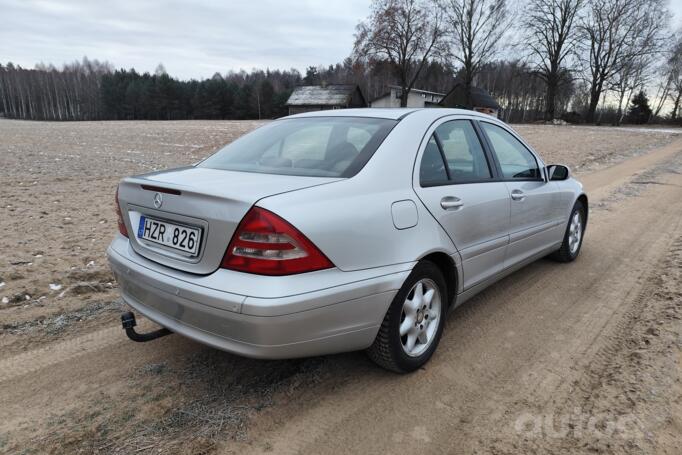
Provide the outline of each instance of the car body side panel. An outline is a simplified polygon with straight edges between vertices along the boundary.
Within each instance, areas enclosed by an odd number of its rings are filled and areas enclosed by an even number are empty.
[[[578,181],[573,178],[562,181],[556,181],[557,189],[560,199],[557,209],[558,209],[557,217],[561,219],[566,223],[567,222],[573,207],[577,199],[584,194],[583,185]]]
[[[553,191],[558,192],[558,197],[554,197],[552,207],[553,211],[550,216],[551,219],[560,220],[565,224],[567,223],[570,213],[575,202],[582,193],[584,195],[583,184],[571,176],[567,179],[562,181],[552,181]],[[547,179],[546,167],[547,165],[538,152],[519,135],[511,126],[499,121],[493,121],[497,124],[509,131],[527,148],[532,152],[537,160],[539,165],[545,169],[545,179]],[[484,121],[490,121],[488,118]],[[563,238],[563,232],[560,240]]]
[[[412,262],[432,252],[442,252],[458,259],[455,247],[449,236],[419,201],[411,186],[413,165],[425,131],[431,121],[432,113],[417,110],[400,121],[361,172],[350,179],[264,198],[255,204],[281,216],[304,233],[340,270],[349,271]],[[399,201],[414,201],[417,208],[417,225],[400,230],[393,224],[392,205]]]
[[[556,208],[561,206],[561,198],[556,182],[534,181],[520,181],[516,182],[505,182],[510,193],[515,190],[521,190],[525,196],[523,200],[511,200],[510,242],[505,259],[505,267],[512,265],[529,257],[542,250],[561,242],[565,225],[564,218],[557,216],[558,212]]]
[[[485,119],[478,121],[496,124],[511,134],[534,156],[541,171],[542,180],[538,181],[518,180],[505,180],[511,200],[510,233],[509,245],[505,256],[504,265],[505,270],[519,263],[526,263],[528,258],[534,257],[539,252],[559,248],[564,235],[568,214],[565,214],[567,201],[571,206],[579,194],[562,194],[561,189],[563,182],[549,181],[544,162],[537,152],[517,133],[510,126],[498,121]],[[486,132],[484,134],[485,140],[494,157],[495,153]],[[521,199],[513,199],[512,194],[520,191],[525,196]]]
[[[504,268],[499,272],[495,274],[483,281],[463,291],[457,296],[455,305],[453,305],[453,309],[457,307],[484,290],[488,287],[507,276],[527,265],[549,254],[555,250],[555,247],[551,247],[538,251],[533,255],[529,256],[524,259]]]
[[[426,187],[422,187],[419,180],[419,167],[426,143],[438,126],[450,121],[462,119],[475,120],[475,116],[461,115],[455,116],[449,115],[436,120],[426,130],[416,156],[412,180],[414,190],[422,202],[451,238],[460,255],[461,260],[460,291],[468,288],[502,270],[508,241],[510,214],[510,203],[508,191],[503,182],[491,181],[476,183],[461,183]],[[441,205],[442,198],[457,198],[463,203],[461,208],[445,210]]]
[[[348,181],[337,183],[326,188],[322,186],[266,198],[256,204],[278,214],[304,233],[332,262],[335,266],[344,271],[354,271],[396,264],[411,263],[432,252],[441,251],[450,255],[456,252],[453,243],[440,226],[411,192],[403,190],[378,193],[364,190]],[[417,224],[408,228],[397,228],[393,221],[392,206],[395,201],[413,200],[417,211]]]
[[[508,241],[509,215],[509,195],[503,182],[489,182],[487,183],[457,184],[420,188],[415,188],[421,200],[450,236],[460,253],[463,271],[462,282],[464,290],[494,274],[502,269]],[[441,200],[446,197],[455,197],[461,200],[463,204],[462,208],[446,210],[441,207]]]

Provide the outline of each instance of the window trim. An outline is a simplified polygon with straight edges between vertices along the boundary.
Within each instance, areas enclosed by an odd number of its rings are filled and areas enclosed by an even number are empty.
[[[492,122],[482,119],[474,121],[484,138],[485,146],[489,151],[491,157],[492,157],[498,176],[498,181],[507,182],[547,182],[546,172],[544,162],[540,160],[534,151],[516,134],[508,128],[495,122]],[[534,160],[540,175],[538,178],[507,178],[505,177],[491,141],[485,129],[479,124],[486,123],[500,128],[508,133],[519,142],[522,146],[531,156]]]
[[[447,181],[452,181],[452,178],[450,174],[450,170],[447,161],[444,151],[442,143],[439,136],[435,129],[432,135],[438,148],[441,159],[443,163],[446,175]],[[448,122],[442,123],[444,124]],[[421,168],[420,171],[421,173]]]
[[[420,156],[417,165],[417,177],[420,187],[424,188],[442,186],[481,183],[491,183],[497,181],[499,176],[496,165],[491,164],[491,158],[488,150],[474,119],[464,117],[454,118],[446,118],[441,122],[432,124],[433,128],[429,128],[424,138],[425,138],[427,145],[432,135],[433,136],[439,149],[448,180],[444,181],[422,182],[420,177],[421,165],[421,161],[425,150],[425,146]],[[484,155],[491,177],[484,179],[478,179],[454,181],[452,179],[447,161],[440,138],[436,131],[441,126],[452,121],[460,121],[469,122],[475,133]],[[428,132],[431,131],[430,136]]]

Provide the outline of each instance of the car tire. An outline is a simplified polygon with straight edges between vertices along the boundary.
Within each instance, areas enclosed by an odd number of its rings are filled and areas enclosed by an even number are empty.
[[[582,201],[576,201],[568,221],[563,241],[560,248],[550,256],[553,260],[566,263],[575,260],[579,254],[582,245],[586,223],[586,212]]]
[[[380,366],[388,370],[399,373],[411,372],[423,366],[430,358],[437,347],[442,333],[447,312],[447,287],[442,273],[436,265],[429,261],[422,261],[417,264],[393,300],[387,312],[374,342],[367,352],[369,357]]]

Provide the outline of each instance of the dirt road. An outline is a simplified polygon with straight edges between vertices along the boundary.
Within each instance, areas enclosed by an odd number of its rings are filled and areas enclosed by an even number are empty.
[[[653,449],[665,453],[678,453],[682,442],[681,349],[682,283],[682,142],[636,160],[656,167],[628,183],[635,165],[628,163],[584,177],[595,200],[581,260],[567,266],[542,261],[528,267],[485,292],[453,313],[435,357],[425,370],[400,378],[376,372],[345,373],[326,394],[314,389],[302,397],[286,421],[262,427],[265,442],[255,443],[252,452],[300,453],[528,453],[563,449],[567,453],[602,451],[617,453],[650,453]],[[643,180],[650,184],[639,196],[611,202],[605,190],[616,185],[642,185]],[[567,425],[586,426],[578,438]],[[620,425],[624,431],[609,431],[604,425]],[[589,418],[597,418],[596,430],[589,430]],[[670,163],[674,163],[674,173],[665,172]]]
[[[128,342],[113,321],[116,312],[105,312],[59,340],[20,351],[0,352],[0,452],[17,453],[161,453],[467,453],[679,453],[682,440],[682,178],[682,140],[581,177],[590,195],[591,213],[583,251],[577,262],[566,265],[543,260],[520,270],[461,307],[450,316],[439,348],[427,368],[402,377],[379,370],[360,353],[294,361],[262,362],[220,353],[174,335],[145,345]]]

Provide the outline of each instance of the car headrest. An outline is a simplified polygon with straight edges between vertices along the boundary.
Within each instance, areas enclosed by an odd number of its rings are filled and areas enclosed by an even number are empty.
[[[348,160],[353,159],[357,156],[358,152],[355,146],[349,142],[342,142],[335,145],[329,150],[327,152],[325,159],[330,165],[332,165],[340,161]]]

